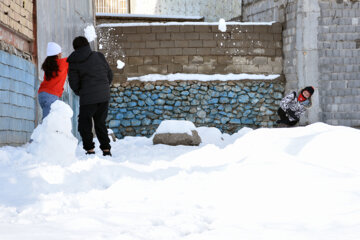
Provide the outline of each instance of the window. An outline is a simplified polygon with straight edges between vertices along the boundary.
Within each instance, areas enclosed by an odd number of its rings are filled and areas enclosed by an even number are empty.
[[[99,13],[116,13],[120,14],[129,13],[128,8],[129,3],[128,5],[129,0],[96,0],[96,12]]]

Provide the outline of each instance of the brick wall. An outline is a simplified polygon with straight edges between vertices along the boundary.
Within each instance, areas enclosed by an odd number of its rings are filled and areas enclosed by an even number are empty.
[[[0,50],[0,145],[8,144],[13,145],[20,145],[30,139],[30,136],[34,128],[35,110],[35,72],[36,66],[31,62],[26,60],[20,56]]]
[[[276,74],[282,74],[282,27],[280,23],[275,23],[271,25],[228,25],[226,33],[219,31],[217,25],[162,25],[150,24],[146,26],[137,26],[122,24],[98,25],[99,49],[104,53],[114,72],[116,82],[126,81],[127,77],[138,76],[155,73],[159,74],[182,73],[220,74],[233,73]],[[125,62],[125,66],[122,70],[116,68],[117,59]]]
[[[321,102],[323,106],[323,120],[328,123],[337,125],[356,126],[360,126],[360,31],[360,5],[359,1],[340,1],[331,0],[329,1],[320,1],[321,12],[321,16],[319,20],[319,29],[318,36],[320,83],[321,88],[320,95]]]
[[[26,37],[27,39],[32,40],[34,39],[33,28],[33,0],[27,0],[25,1],[21,0],[2,0],[0,3],[0,22],[5,26]]]

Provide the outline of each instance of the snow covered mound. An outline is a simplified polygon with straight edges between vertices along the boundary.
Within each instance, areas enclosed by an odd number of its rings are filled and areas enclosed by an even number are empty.
[[[192,134],[191,130],[196,130],[196,128],[194,124],[190,121],[182,120],[165,120],[161,122],[156,131],[155,134],[168,133],[186,133],[190,135]]]
[[[75,157],[75,152],[78,142],[71,132],[72,128],[72,124],[71,119],[73,115],[73,112],[69,105],[57,99],[51,106],[51,109],[49,114],[37,128],[36,128],[31,136],[32,142],[28,147],[29,153],[34,155],[35,158],[38,163],[54,163],[62,165],[68,164],[74,161]]]
[[[51,162],[66,149],[55,149],[70,142],[70,110],[61,102],[55,104],[49,117],[34,134],[33,148],[40,144],[47,157],[36,151],[25,154],[23,148],[0,147],[0,239],[36,239],[40,240],[57,239],[114,239],[149,240],[167,239],[176,240],[262,239],[271,240],[358,240],[360,235],[360,131],[349,127],[334,126],[318,123],[304,127],[286,128],[264,128],[253,130],[245,127],[233,135],[221,134],[217,129],[202,127],[197,129],[204,141],[199,147],[158,145],[153,145],[150,137],[127,137],[112,143],[113,158],[103,158],[101,154],[93,156],[84,156],[83,151],[72,158],[73,164],[62,166]],[[165,122],[165,131],[186,132],[194,127],[173,122],[174,127]],[[45,164],[33,164],[40,160],[49,162]],[[56,131],[65,132],[58,136]]]

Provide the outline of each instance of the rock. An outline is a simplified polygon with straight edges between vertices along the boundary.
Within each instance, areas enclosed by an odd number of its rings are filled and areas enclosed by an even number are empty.
[[[196,130],[192,130],[192,135],[190,135],[186,133],[160,133],[155,135],[153,139],[153,144],[162,144],[174,146],[181,145],[193,146],[197,146],[201,143],[201,139]]]

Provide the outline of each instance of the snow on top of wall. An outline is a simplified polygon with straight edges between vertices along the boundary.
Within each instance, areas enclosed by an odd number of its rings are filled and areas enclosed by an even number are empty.
[[[136,77],[132,77],[128,78],[128,81],[138,80],[143,81],[150,81],[165,80],[169,81],[184,80],[191,80],[208,81],[212,81],[216,80],[220,81],[239,80],[273,80],[281,76],[277,74],[273,75],[251,74],[210,74],[212,75],[204,74],[193,74],[177,73],[175,74],[162,75],[160,74],[150,74],[142,76]]]
[[[96,13],[96,16],[99,17],[119,17],[138,18],[156,18],[175,19],[188,19],[199,20],[204,18],[201,16],[193,16],[175,15],[160,15],[142,14],[123,14],[105,13]]]
[[[122,27],[141,26],[159,26],[178,25],[219,25],[219,22],[168,22],[164,23],[160,22],[155,22],[153,23],[106,23],[98,25],[97,27]],[[271,25],[276,22],[273,21],[271,22],[228,22],[225,24],[230,25]]]

